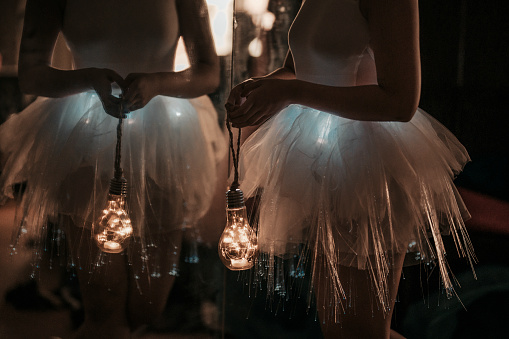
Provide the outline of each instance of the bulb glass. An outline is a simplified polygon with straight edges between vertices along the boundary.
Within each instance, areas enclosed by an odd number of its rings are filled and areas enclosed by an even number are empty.
[[[108,199],[107,207],[103,210],[102,214],[94,224],[94,238],[101,251],[108,253],[119,253],[125,250],[128,246],[129,240],[133,233],[133,230],[130,218],[126,209],[125,196],[121,195],[109,194]]]
[[[258,246],[256,233],[249,224],[247,216],[246,206],[239,208],[226,208],[227,218],[227,223],[219,241],[218,250],[220,258],[227,268],[234,271],[251,269],[258,254]]]

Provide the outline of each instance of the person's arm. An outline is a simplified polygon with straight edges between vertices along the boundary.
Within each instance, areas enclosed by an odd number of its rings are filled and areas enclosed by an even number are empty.
[[[190,64],[190,67],[180,73],[182,83],[176,84],[169,81],[165,84],[169,87],[163,89],[170,93],[179,91],[178,96],[189,97],[195,97],[213,92],[219,86],[220,80],[220,74],[219,59],[215,50],[214,40],[212,34],[207,5],[204,0],[178,0],[178,8],[181,34],[185,45]]]
[[[353,87],[333,87],[297,80],[263,79],[245,84],[241,96],[248,98],[242,106],[229,112],[230,118],[236,127],[241,127],[259,124],[290,104],[300,104],[350,119],[368,121],[407,121],[411,119],[416,110],[420,95],[420,65],[418,31],[418,7],[417,0],[399,0],[389,1],[367,0],[364,4],[371,37],[371,46],[374,52],[377,71],[378,84]]]
[[[288,80],[295,79],[295,73],[293,57],[291,50],[288,50],[287,54],[286,56],[282,67],[276,70],[261,78],[266,78],[279,79]]]
[[[20,88],[24,93],[48,97],[62,97],[90,90],[96,90],[102,101],[105,110],[117,115],[119,100],[111,95],[111,83],[117,81],[120,85],[123,80],[118,74],[111,70],[92,68],[77,70],[61,70],[51,67],[51,59],[55,43],[62,26],[65,2],[60,0],[47,0],[43,1],[33,0],[28,0],[26,4],[23,32],[20,47],[18,66],[18,73]]]
[[[289,49],[284,61],[283,66],[268,74],[262,77],[258,77],[250,78],[237,85],[231,90],[227,100],[225,104],[227,111],[232,111],[238,108],[243,103],[245,99],[242,95],[244,89],[247,84],[253,82],[263,79],[281,79],[288,80],[295,79],[295,72],[294,68],[293,57]]]
[[[219,60],[216,54],[205,0],[177,0],[177,4],[180,32],[184,42],[191,67],[182,71],[176,72],[142,73],[128,75],[125,80],[127,89],[125,95],[125,99],[132,111],[144,107],[155,95],[160,95],[185,98],[193,98],[213,92],[219,86]]]

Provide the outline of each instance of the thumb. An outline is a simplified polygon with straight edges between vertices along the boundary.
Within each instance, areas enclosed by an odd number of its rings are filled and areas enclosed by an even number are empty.
[[[255,89],[261,86],[261,81],[251,81],[253,82],[246,83],[246,84],[243,88],[241,93],[241,97],[246,97]]]
[[[123,89],[125,85],[125,80],[119,74],[112,70],[108,70],[107,77],[109,81],[113,82],[118,84],[121,89]]]

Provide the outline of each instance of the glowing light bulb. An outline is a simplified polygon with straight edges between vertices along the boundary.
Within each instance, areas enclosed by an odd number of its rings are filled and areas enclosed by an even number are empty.
[[[133,228],[127,210],[126,201],[126,182],[123,177],[120,179],[112,179],[110,185],[110,190],[108,196],[108,203],[102,214],[93,225],[93,235],[96,242],[101,251],[108,253],[119,253],[125,250],[129,244],[129,240],[133,233]]]
[[[251,269],[258,254],[258,248],[256,232],[251,227],[248,222],[247,214],[242,191],[237,189],[227,191],[227,206],[226,210],[227,216],[227,223],[219,241],[218,250],[220,258],[227,268],[234,271]]]
[[[252,40],[248,46],[248,49],[250,56],[255,57],[259,57],[262,55],[263,49],[263,45],[261,40],[257,37],[256,38]]]

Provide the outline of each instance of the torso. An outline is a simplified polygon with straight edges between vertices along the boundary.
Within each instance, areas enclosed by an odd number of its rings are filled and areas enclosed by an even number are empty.
[[[293,23],[289,33],[289,43],[293,57],[297,79],[333,86],[355,86],[376,83],[376,72],[373,55],[369,47],[370,36],[367,22],[360,10],[358,0],[306,0]]]
[[[172,71],[174,67],[174,58],[179,35],[179,24],[175,0],[152,0],[148,2],[136,0],[68,0],[66,4],[63,26],[63,33],[74,57],[75,68],[92,67],[112,68],[123,76],[133,72],[149,72]]]

